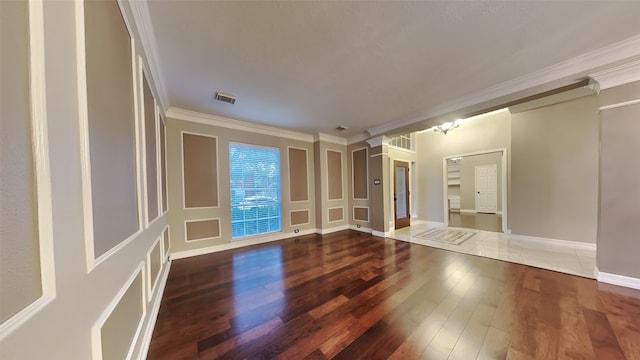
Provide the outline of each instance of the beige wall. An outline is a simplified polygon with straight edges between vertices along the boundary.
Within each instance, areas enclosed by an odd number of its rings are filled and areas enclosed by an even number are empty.
[[[460,127],[446,134],[429,131],[416,134],[417,143],[418,185],[416,189],[418,193],[418,219],[436,222],[444,222],[443,158],[451,156],[467,154],[476,152],[506,148],[508,158],[510,153],[511,141],[511,117],[508,111],[502,111],[479,117],[465,123]]]
[[[509,224],[513,234],[590,243],[595,243],[597,226],[598,154],[597,97],[593,95],[561,103],[518,113],[512,114],[511,199],[509,213]]]
[[[46,103],[42,118],[46,120],[44,139],[49,142],[45,150],[51,170],[45,176],[50,189],[51,208],[48,212],[54,226],[47,234],[49,247],[40,254],[44,261],[43,275],[56,280],[43,303],[36,303],[32,313],[24,318],[10,318],[16,325],[11,332],[3,332],[0,342],[0,358],[4,360],[25,359],[92,359],[93,353],[118,354],[131,351],[136,359],[143,348],[145,330],[150,329],[152,306],[160,297],[159,286],[151,294],[143,284],[149,283],[146,267],[147,256],[167,225],[165,213],[116,251],[94,267],[88,265],[87,242],[83,220],[93,217],[93,211],[83,205],[82,157],[88,156],[80,139],[81,125],[76,47],[76,11],[74,2],[52,2],[44,1],[43,21],[38,22],[43,28],[44,43],[30,44],[32,53],[40,48],[44,49],[44,75],[37,71],[31,75],[39,78],[42,74],[46,85],[43,90]],[[97,335],[103,340],[102,347],[92,347],[92,329],[103,324],[104,333]],[[135,159],[139,167],[144,163],[141,133],[135,140],[139,153]],[[17,251],[12,254],[18,261],[31,262],[32,255]],[[118,163],[110,163],[109,171],[127,173]],[[142,192],[138,204],[144,208],[147,202],[146,192]],[[160,268],[161,279],[165,279],[168,267],[165,261]],[[107,330],[113,324],[127,331],[111,332]],[[131,329],[141,334],[133,345]],[[98,189],[92,189],[101,197],[113,196]],[[108,224],[115,228],[123,224],[113,221]],[[2,79],[5,80],[4,49]],[[136,168],[136,176],[143,173],[141,168]],[[19,157],[28,156],[23,148]],[[137,216],[133,214],[129,220],[137,221]],[[129,140],[115,138],[116,143]],[[114,191],[127,191],[116,186]],[[138,176],[137,181],[142,184],[144,179]],[[47,193],[39,193],[38,197],[46,197]],[[2,2],[3,17],[6,2]],[[23,174],[22,179],[27,182],[28,176]],[[3,97],[2,112],[6,108]],[[145,279],[141,282],[136,279],[140,276]],[[6,179],[3,171],[1,183]],[[8,280],[3,274],[2,283]],[[138,89],[138,101],[142,100]],[[159,264],[153,264],[154,272]],[[147,308],[143,316],[141,308]],[[2,18],[3,34],[5,22]],[[136,85],[142,80],[137,77]],[[31,2],[36,6],[41,2]]]
[[[301,210],[309,210],[310,220],[315,218],[315,200],[313,190],[315,186],[315,180],[312,160],[314,153],[313,143],[266,135],[256,132],[242,131],[202,123],[178,120],[169,118],[167,122],[167,153],[169,181],[171,188],[169,192],[171,252],[191,251],[229,243],[232,241],[229,183],[229,143],[238,143],[277,148],[280,152],[282,216],[282,233],[293,234],[294,229],[305,230],[315,229],[315,222],[304,225],[290,225],[290,211]],[[219,206],[202,208],[185,209],[183,197],[182,153],[181,142],[182,132],[217,137],[217,168],[218,198]],[[309,186],[310,192],[308,201],[290,201],[289,184],[288,146],[307,149],[309,158],[308,169]],[[212,219],[219,219],[220,231],[219,236],[197,241],[186,241],[185,234],[185,222],[190,221]],[[233,241],[240,243],[256,238],[251,236]]]
[[[640,168],[639,164],[640,154],[640,104],[636,104],[600,110],[601,142],[600,165],[600,207],[598,223],[597,251],[597,265],[600,272],[640,278],[640,269],[638,258],[640,247],[638,232],[638,220],[640,216]],[[600,106],[609,106],[640,99],[640,81],[604,90],[600,97]]]
[[[40,264],[36,184],[34,171],[36,167],[31,137],[32,131],[30,110],[29,75],[28,9],[26,1],[1,1],[0,6],[1,47],[0,51],[1,79],[0,100],[1,106],[0,129],[0,169],[2,178],[0,187],[0,324],[33,302],[42,295],[41,271]]]

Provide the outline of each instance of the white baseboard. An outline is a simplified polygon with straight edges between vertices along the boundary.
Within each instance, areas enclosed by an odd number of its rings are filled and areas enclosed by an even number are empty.
[[[444,222],[426,221],[426,225],[432,227],[444,227],[445,225],[445,223]]]
[[[201,248],[189,250],[175,252],[170,255],[171,260],[185,258],[228,250],[254,245],[275,241],[281,240],[298,236],[319,233],[319,230],[315,229],[306,229],[308,230],[303,230],[298,233],[280,233],[266,236],[262,236],[244,240],[237,240],[224,244]]]
[[[320,229],[316,230],[316,233],[323,235],[339,231],[345,230],[350,228],[349,224],[345,224],[347,225],[343,225],[335,227],[323,229]]]
[[[477,213],[475,209],[461,209],[458,211],[462,214],[475,214]]]
[[[381,237],[385,237],[385,238],[390,236],[390,232],[383,232],[375,230],[372,230],[372,235],[374,236]]]
[[[596,275],[597,281],[609,284],[640,290],[640,279],[626,276],[608,273],[598,271],[596,267]]]
[[[597,244],[593,243],[587,243],[565,240],[538,237],[514,234],[510,234],[509,237],[512,240],[532,243],[542,245],[561,247],[570,248],[578,250],[585,250],[596,251]]]
[[[370,228],[361,226],[360,228],[356,227],[358,226],[356,225],[351,224],[350,226],[349,224],[349,229],[362,232],[371,234],[374,231]]]
[[[141,338],[142,342],[137,359],[142,360],[146,359],[148,354],[150,344],[157,319],[161,302],[168,278],[172,261],[168,261],[165,267],[164,273],[161,278],[157,288],[156,297],[150,308],[150,316]]]

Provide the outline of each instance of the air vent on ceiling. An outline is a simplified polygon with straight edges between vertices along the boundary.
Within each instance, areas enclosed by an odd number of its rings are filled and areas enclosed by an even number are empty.
[[[216,100],[228,103],[233,104],[236,102],[236,97],[235,97],[231,95],[220,92],[216,92],[214,97]]]
[[[349,128],[349,127],[342,125],[340,125],[336,127],[335,130],[340,131],[348,130]]]

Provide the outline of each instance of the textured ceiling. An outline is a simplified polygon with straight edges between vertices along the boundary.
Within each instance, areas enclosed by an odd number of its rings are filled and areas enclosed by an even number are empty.
[[[150,1],[149,8],[170,106],[314,134],[318,132],[348,137],[377,126],[419,117],[430,110],[490,87],[525,75],[640,34],[640,2],[500,1],[485,2],[427,1],[296,2],[280,1]],[[222,91],[239,97],[235,105],[213,101],[215,91]],[[340,133],[332,129],[339,125],[349,126],[350,130]]]

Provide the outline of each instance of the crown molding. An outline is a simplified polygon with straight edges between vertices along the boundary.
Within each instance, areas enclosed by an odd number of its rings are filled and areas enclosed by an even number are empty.
[[[319,133],[313,137],[315,141],[319,141],[328,142],[341,145],[347,145],[348,143],[346,138],[336,136],[324,133]]]
[[[387,145],[389,140],[386,136],[382,135],[366,140],[366,141],[369,145],[372,148],[383,145]]]
[[[347,139],[347,144],[350,145],[357,143],[362,142],[368,139],[368,137],[365,133],[362,133],[354,135]]]
[[[529,89],[581,73],[586,73],[607,65],[640,55],[640,35],[633,37],[607,46],[531,73],[493,86],[482,90],[439,105],[432,110],[422,114],[418,117],[387,123],[367,130],[372,137],[390,132],[401,127],[412,125],[422,121],[486,102]]]
[[[222,127],[237,130],[278,137],[308,142],[313,142],[315,138],[311,135],[292,131],[275,127],[247,122],[218,116],[172,107],[166,110],[166,117],[174,119]]]
[[[169,106],[168,94],[166,88],[157,43],[154,32],[150,13],[147,0],[132,0],[127,2],[129,5],[135,26],[137,30],[151,76],[157,92],[158,100],[163,110],[167,110]]]
[[[623,65],[591,74],[589,77],[597,82],[600,90],[602,90],[618,86],[637,81],[640,81],[640,61],[635,61]]]

